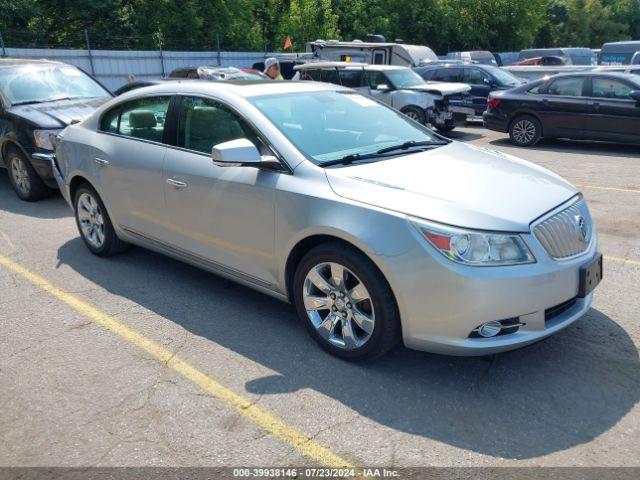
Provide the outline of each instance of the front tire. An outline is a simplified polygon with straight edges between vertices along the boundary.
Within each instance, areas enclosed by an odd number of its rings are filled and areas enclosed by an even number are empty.
[[[522,115],[515,118],[510,124],[509,131],[510,140],[514,145],[522,147],[527,147],[535,145],[540,139],[542,135],[542,128],[540,122],[535,117],[528,115]]]
[[[34,202],[43,199],[49,195],[51,191],[39,176],[31,164],[20,151],[15,148],[11,148],[8,152],[6,161],[10,182],[15,192],[20,199],[29,202]]]
[[[295,273],[293,284],[294,302],[299,316],[316,342],[324,349],[335,356],[352,361],[370,360],[379,357],[393,348],[400,341],[400,324],[398,310],[394,296],[386,280],[370,259],[354,248],[338,242],[329,242],[315,247],[304,256]]]
[[[79,187],[76,192],[74,198],[74,207],[76,222],[81,238],[89,250],[94,254],[98,256],[105,257],[111,256],[125,250],[128,246],[128,244],[119,239],[113,227],[111,220],[103,203],[96,191],[86,184]]]
[[[409,118],[425,126],[427,120],[426,119],[426,115],[424,111],[418,107],[412,106],[408,106],[401,109],[401,113],[402,113]]]

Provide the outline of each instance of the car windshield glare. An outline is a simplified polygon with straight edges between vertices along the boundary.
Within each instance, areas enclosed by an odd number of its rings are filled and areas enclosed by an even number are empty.
[[[304,155],[316,164],[340,159],[348,155],[360,155],[369,154],[390,146],[410,141],[420,142],[443,141],[440,137],[416,122],[374,100],[352,92],[322,91],[263,96],[254,98],[253,103]]]
[[[397,69],[389,70],[385,72],[386,75],[393,84],[394,87],[398,89],[411,88],[416,86],[423,85],[426,83],[422,77],[412,70],[407,68],[408,69]]]
[[[43,66],[31,65],[12,68],[0,68],[0,89],[12,104],[43,102],[69,98],[83,98],[106,97],[110,94],[90,77],[75,67],[67,65]]]

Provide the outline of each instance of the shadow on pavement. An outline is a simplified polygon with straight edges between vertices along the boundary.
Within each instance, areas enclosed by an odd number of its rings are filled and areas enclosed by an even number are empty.
[[[510,147],[516,149],[546,151],[558,153],[568,153],[589,155],[596,156],[613,156],[633,158],[638,158],[640,155],[640,145],[621,144],[613,143],[590,141],[584,141],[561,139],[543,139],[533,147],[518,147],[512,144],[509,139],[506,133],[505,137],[488,142],[495,147]]]
[[[514,459],[527,459],[563,450],[588,442],[610,429],[630,411],[640,398],[640,364],[636,348],[627,334],[616,322],[594,309],[568,329],[542,342],[517,351],[483,358],[450,357],[423,353],[399,348],[374,363],[352,364],[333,358],[317,347],[297,318],[293,307],[195,268],[139,248],[110,259],[93,257],[78,238],[64,244],[58,251],[59,261],[115,295],[124,297],[202,337],[275,371],[276,375],[252,380],[246,384],[246,391],[268,395],[308,388],[329,396],[371,420],[395,430],[432,439],[483,454]]]
[[[436,132],[442,135],[453,140],[460,141],[471,141],[479,139],[485,136],[481,133],[470,132],[468,126],[467,129],[464,131],[456,129],[448,132]]]
[[[45,199],[37,202],[26,202],[19,199],[13,190],[9,180],[5,169],[0,168],[0,198],[2,198],[0,205],[0,209],[9,212],[37,218],[50,219],[71,216],[73,213],[58,191],[52,192],[52,195]]]

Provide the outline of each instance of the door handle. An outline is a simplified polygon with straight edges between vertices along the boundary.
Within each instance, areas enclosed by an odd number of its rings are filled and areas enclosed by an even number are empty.
[[[593,102],[592,105],[595,109],[598,109],[599,108],[601,104],[598,102]]]
[[[107,166],[111,163],[109,161],[99,157],[95,157],[94,162],[95,160],[95,163],[101,166]]]
[[[187,187],[187,183],[171,178],[170,178],[166,180],[167,183],[173,186],[178,189],[185,188]]]

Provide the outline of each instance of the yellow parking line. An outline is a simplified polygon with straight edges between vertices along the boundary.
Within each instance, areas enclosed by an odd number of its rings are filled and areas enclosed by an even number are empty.
[[[596,185],[576,184],[575,186],[579,188],[597,189],[602,190],[615,191],[631,193],[640,193],[640,189],[633,189],[613,187],[602,186]]]
[[[617,262],[625,264],[629,264],[633,265],[640,266],[640,260],[627,259],[623,258],[606,255],[604,255],[604,258],[608,260]]]
[[[355,468],[352,464],[289,425],[279,418],[254,404],[249,400],[231,390],[176,356],[170,351],[87,302],[74,295],[63,290],[36,273],[32,272],[15,261],[0,255],[0,264],[34,285],[65,303],[85,317],[111,331],[123,339],[147,352],[161,362],[198,386],[211,395],[221,400],[268,433],[285,442],[297,451],[321,465],[336,468]]]

